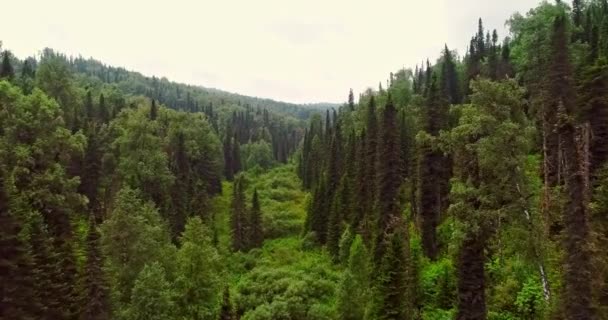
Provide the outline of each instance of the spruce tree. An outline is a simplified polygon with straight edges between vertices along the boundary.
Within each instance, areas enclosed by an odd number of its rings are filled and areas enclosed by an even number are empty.
[[[375,250],[374,254],[375,262],[379,265],[382,260],[385,250],[385,235],[389,232],[390,222],[397,217],[401,215],[401,210],[398,201],[399,190],[401,186],[402,180],[400,167],[401,161],[399,138],[399,132],[397,126],[397,112],[392,102],[390,93],[383,114],[379,152],[382,156],[382,161],[379,161],[378,174],[378,186],[377,217]]]
[[[158,107],[157,107],[155,99],[152,99],[151,105],[150,112],[149,116],[152,121],[156,120],[158,115]]]
[[[377,319],[405,320],[413,318],[413,307],[408,293],[410,284],[408,275],[409,263],[409,238],[406,228],[400,218],[396,218],[390,223],[394,224],[389,234],[384,237],[385,241],[386,252],[379,267],[378,283],[376,295],[376,303],[373,309]]]
[[[110,308],[110,296],[109,287],[103,267],[104,263],[100,248],[100,237],[94,217],[92,216],[86,241],[87,249],[87,253],[83,276],[84,281],[82,301],[82,319],[99,320],[111,319]]]
[[[232,145],[232,158],[231,156],[232,162],[232,170],[233,174],[236,174],[241,171],[242,167],[241,163],[240,150],[240,144],[238,140],[237,136],[234,136],[234,141]]]
[[[378,126],[378,122],[376,114],[376,105],[374,96],[372,95],[367,109],[366,128],[366,135],[364,160],[365,175],[362,182],[366,183],[368,185],[366,188],[367,193],[364,195],[366,203],[364,207],[365,208],[368,221],[373,221],[374,219],[373,209],[377,198],[378,186],[377,182],[378,148],[378,139],[379,133]]]
[[[451,52],[446,45],[443,52],[443,59],[441,77],[441,86],[444,94],[447,98],[448,103],[453,104],[460,104],[462,100],[461,97],[459,80],[455,62]]]
[[[444,170],[445,160],[441,152],[431,145],[425,144],[418,147],[421,154],[419,158],[418,171],[418,188],[420,196],[418,212],[420,213],[422,221],[422,245],[426,256],[431,259],[435,259],[438,253],[438,245],[436,235],[436,227],[437,227],[442,204],[442,182],[445,178]],[[431,136],[437,137],[447,122],[445,108],[440,91],[436,74],[433,74],[428,92],[427,103],[423,120],[424,131]]]
[[[13,79],[14,77],[14,70],[12,65],[10,61],[10,52],[8,51],[3,51],[2,63],[0,67],[0,79],[8,79],[9,81]]]
[[[352,245],[348,246],[347,250],[348,254],[346,264],[346,269],[343,273],[338,289],[336,307],[338,315],[338,319],[345,320],[361,320],[366,319],[370,305],[371,293],[371,283],[370,278],[372,271],[370,264],[370,258],[366,247],[360,235],[357,235],[352,241]]]
[[[259,248],[262,246],[264,239],[264,235],[262,223],[262,214],[260,206],[257,189],[254,189],[249,219],[248,218],[249,228],[249,235],[248,240],[250,248]]]
[[[88,122],[93,121],[95,117],[94,113],[94,109],[91,91],[89,90],[88,90],[86,95],[85,108],[85,113],[87,121]]]
[[[349,92],[348,99],[348,107],[349,111],[353,112],[355,109],[354,96],[352,88],[351,88]]]
[[[585,202],[585,180],[579,166],[580,152],[577,147],[575,118],[577,112],[574,97],[574,90],[572,82],[572,69],[569,56],[567,23],[564,15],[559,15],[555,19],[551,43],[552,51],[548,79],[550,92],[557,99],[559,116],[558,133],[565,147],[561,149],[565,162],[565,181],[567,198],[563,218],[565,229],[565,264],[564,277],[565,291],[564,295],[566,319],[590,319],[594,317],[592,308],[591,273],[591,254],[589,250],[589,232],[588,211]]]
[[[104,94],[102,92],[99,97],[99,116],[101,123],[105,123],[109,122],[110,118],[110,113],[108,109],[108,106],[106,106]]]
[[[9,208],[8,204],[9,200],[5,190],[4,173],[0,171],[0,281],[1,285],[0,294],[0,319],[34,319],[34,314],[37,305],[35,296],[32,259],[28,250],[27,242],[24,240],[22,232],[23,228],[23,224],[20,217],[16,216]]]
[[[228,181],[232,181],[234,178],[234,170],[233,172],[234,167],[233,162],[234,162],[233,157],[234,156],[232,144],[232,136],[230,133],[230,129],[229,129],[225,136],[223,145],[224,161],[224,176]]]
[[[233,186],[233,192],[231,208],[231,215],[230,219],[232,238],[232,249],[235,251],[241,251],[246,249],[247,245],[246,230],[247,226],[244,187],[245,182],[242,174],[236,177]]]

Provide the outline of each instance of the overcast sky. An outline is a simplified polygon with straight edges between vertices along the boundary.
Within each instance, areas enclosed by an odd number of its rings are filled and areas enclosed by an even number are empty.
[[[114,66],[120,66],[149,75],[165,76],[171,80],[220,89],[243,94],[299,103],[312,102],[344,102],[350,87],[358,92],[386,81],[389,73],[404,67],[412,67],[424,58],[436,59],[445,43],[462,53],[476,29],[477,18],[482,17],[487,28],[498,28],[501,38],[505,35],[504,23],[516,10],[525,13],[540,0],[370,0],[366,1],[318,0],[295,1],[285,0],[177,0],[167,1],[145,0],[19,0],[5,2],[2,7],[7,13],[0,20],[0,40],[20,58],[37,53],[46,46],[68,54],[92,57]]]

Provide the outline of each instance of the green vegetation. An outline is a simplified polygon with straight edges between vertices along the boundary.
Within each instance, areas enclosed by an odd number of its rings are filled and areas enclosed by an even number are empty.
[[[438,61],[392,73],[386,87],[364,92],[357,101],[351,89],[347,103],[332,110],[294,105],[179,84],[80,58],[68,58],[47,48],[38,59],[20,59],[3,50],[0,72],[0,319],[342,319],[346,320],[407,319],[605,319],[608,315],[608,3],[603,0],[576,1],[571,4],[544,2],[524,15],[514,14],[508,22],[512,35],[499,42],[498,33],[485,30],[481,18],[463,58],[445,46]]]

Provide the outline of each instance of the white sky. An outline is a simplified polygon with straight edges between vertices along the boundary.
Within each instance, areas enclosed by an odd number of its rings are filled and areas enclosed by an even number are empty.
[[[497,28],[501,37],[505,36],[504,23],[515,11],[526,12],[540,0],[365,0],[241,0],[174,0],[170,1],[150,0],[19,0],[2,3],[3,11],[11,12],[0,17],[0,40],[20,58],[37,53],[46,46],[68,54],[92,57],[114,66],[120,66],[149,75],[165,76],[171,80],[250,95],[298,103],[313,102],[344,102],[350,87],[359,92],[370,86],[376,88],[379,81],[385,83],[389,73],[403,67],[413,67],[428,56],[432,61],[437,58],[445,43],[463,53],[477,26],[477,19],[482,16],[486,28]]]

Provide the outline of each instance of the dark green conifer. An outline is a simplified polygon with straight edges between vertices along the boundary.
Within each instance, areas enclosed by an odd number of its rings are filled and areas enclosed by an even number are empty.
[[[150,111],[150,120],[156,120],[158,115],[158,108],[154,99],[152,99]]]
[[[81,319],[92,320],[102,320],[111,319],[110,310],[110,301],[109,288],[103,267],[103,259],[100,247],[100,235],[96,225],[95,219],[93,216],[90,220],[90,226],[86,241],[87,252],[83,275],[83,296],[81,301],[83,305],[82,310]]]
[[[236,177],[233,186],[233,192],[231,208],[231,215],[230,219],[232,238],[232,249],[235,251],[241,251],[246,249],[247,245],[247,230],[246,211],[244,189],[244,176],[241,174]]]
[[[559,113],[558,133],[563,144],[562,152],[565,163],[565,181],[567,198],[563,218],[565,230],[565,260],[564,281],[565,287],[564,298],[566,319],[593,319],[591,280],[591,254],[589,250],[589,231],[588,211],[585,202],[585,180],[580,169],[579,159],[582,159],[577,146],[575,119],[578,111],[575,103],[572,70],[569,54],[567,21],[564,15],[560,15],[555,18],[551,43],[551,57],[548,77],[550,93],[558,104],[557,109]]]
[[[258,248],[262,246],[264,239],[264,233],[262,223],[262,214],[259,201],[257,189],[255,189],[253,194],[249,220],[249,238],[248,240],[250,248]]]
[[[8,204],[9,200],[5,190],[4,173],[0,171],[0,284],[0,319],[34,319],[34,311],[37,306],[34,288],[33,267],[27,244],[24,240],[22,232],[23,228],[20,218],[13,213],[9,208]]]
[[[0,79],[8,79],[9,81],[13,79],[14,77],[14,70],[10,60],[11,53],[8,51],[4,51],[2,61],[2,63],[0,67]]]
[[[378,172],[378,185],[377,218],[375,247],[374,258],[378,266],[382,260],[385,250],[384,246],[386,242],[384,237],[390,232],[389,228],[392,220],[401,215],[401,209],[398,200],[399,190],[402,184],[402,180],[400,167],[401,163],[399,137],[399,132],[397,126],[397,112],[393,104],[390,93],[383,114],[381,131],[380,144],[378,151],[382,156],[382,161],[379,161]]]

